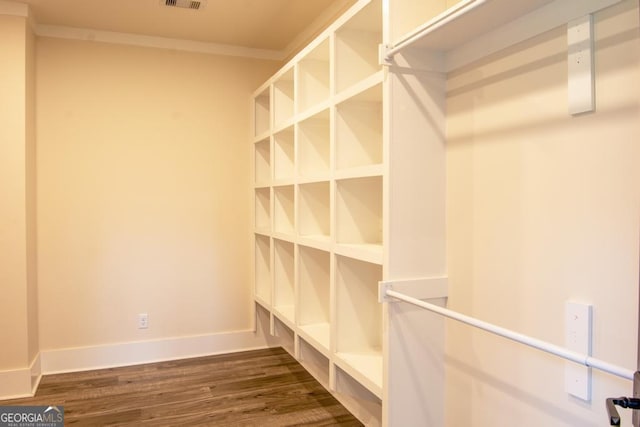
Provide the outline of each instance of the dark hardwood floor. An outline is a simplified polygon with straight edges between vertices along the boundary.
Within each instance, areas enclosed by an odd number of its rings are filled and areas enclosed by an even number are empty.
[[[36,395],[32,398],[0,401],[0,406],[17,405],[58,405],[64,407],[66,425],[82,425],[101,426],[124,425],[190,426],[199,425],[222,426],[330,426],[334,425],[355,426],[362,425],[292,357],[280,347],[246,352],[76,373],[49,375],[43,377]]]

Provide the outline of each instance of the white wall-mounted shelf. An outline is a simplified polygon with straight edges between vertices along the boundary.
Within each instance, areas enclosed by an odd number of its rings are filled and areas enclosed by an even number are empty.
[[[410,0],[391,1],[391,41],[387,46],[385,56],[388,60],[408,49],[417,49],[439,54],[441,58],[431,57],[431,63],[426,67],[449,72],[512,45],[567,23],[576,18],[590,14],[619,2],[621,0],[591,0],[578,2],[569,0],[461,0],[446,10],[434,12],[433,7],[421,6]]]

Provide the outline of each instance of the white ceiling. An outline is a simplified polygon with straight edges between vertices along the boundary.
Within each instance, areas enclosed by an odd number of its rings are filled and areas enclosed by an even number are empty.
[[[288,56],[309,41],[356,0],[207,0],[204,9],[194,10],[164,6],[164,0],[16,0],[30,5],[31,12],[38,24],[147,35],[277,51]]]

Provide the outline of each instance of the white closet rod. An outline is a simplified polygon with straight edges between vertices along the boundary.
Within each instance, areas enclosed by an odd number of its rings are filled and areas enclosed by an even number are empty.
[[[397,43],[388,49],[385,54],[385,60],[390,61],[393,56],[400,51],[418,41],[432,32],[476,8],[483,4],[488,0],[464,0],[434,18],[414,34]]]
[[[594,368],[625,379],[633,380],[634,372],[587,355],[578,353],[556,345],[486,322],[412,297],[387,288],[385,295],[420,307],[430,311],[506,338],[585,366]]]

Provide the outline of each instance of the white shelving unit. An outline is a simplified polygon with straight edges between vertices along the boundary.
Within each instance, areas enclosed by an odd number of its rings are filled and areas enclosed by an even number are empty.
[[[263,326],[268,312],[270,337],[293,355],[354,414],[369,425],[382,425],[383,370],[382,306],[377,299],[377,283],[384,278],[384,190],[385,170],[383,121],[385,73],[378,61],[378,47],[382,41],[382,0],[360,0],[254,93],[254,179],[255,211],[254,254],[256,314]]]

